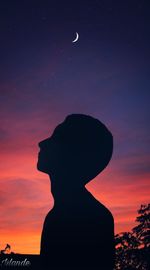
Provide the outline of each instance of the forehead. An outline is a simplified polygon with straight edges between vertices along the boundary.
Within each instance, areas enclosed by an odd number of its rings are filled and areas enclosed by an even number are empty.
[[[54,130],[53,134],[56,134],[63,131],[61,130],[64,130],[64,128],[63,124],[60,124],[57,126],[56,127]]]
[[[56,139],[57,138],[62,139],[67,136],[68,132],[66,129],[65,125],[62,123],[57,126],[56,127],[53,132],[52,135],[52,137]]]
[[[80,133],[80,129],[78,129],[74,123],[70,123],[66,121],[65,121],[61,123],[54,129],[54,131],[52,135],[53,138],[57,139],[57,138],[62,141],[64,142],[64,141],[68,143],[71,142],[75,141],[80,134],[81,137]]]

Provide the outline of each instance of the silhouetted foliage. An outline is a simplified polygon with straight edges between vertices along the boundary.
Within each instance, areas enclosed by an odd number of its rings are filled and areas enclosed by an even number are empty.
[[[141,245],[144,245],[145,249],[147,246],[147,248],[150,247],[150,204],[146,205],[141,205],[141,207],[138,211],[139,216],[136,219],[136,220],[139,224],[135,227],[132,230],[134,234],[135,234]]]
[[[0,254],[9,254],[11,249],[11,246],[8,244],[7,243],[5,249],[0,250]]]
[[[150,257],[150,204],[146,205],[141,205],[140,209],[138,211],[139,216],[136,218],[136,222],[140,223],[135,227],[133,228],[131,232],[125,232],[115,235],[116,257],[115,270],[133,270],[137,269],[142,270],[146,270],[150,269],[150,263],[149,259]]]

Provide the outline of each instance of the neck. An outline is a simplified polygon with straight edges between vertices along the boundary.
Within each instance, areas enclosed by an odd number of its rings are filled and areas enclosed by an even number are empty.
[[[56,208],[60,208],[77,207],[78,204],[81,205],[83,200],[84,200],[88,192],[85,187],[86,186],[74,185],[72,184],[75,183],[80,182],[76,180],[71,178],[71,180],[65,179],[62,177],[50,176],[51,182],[51,191],[54,198],[54,207]],[[66,185],[64,184],[67,183]]]

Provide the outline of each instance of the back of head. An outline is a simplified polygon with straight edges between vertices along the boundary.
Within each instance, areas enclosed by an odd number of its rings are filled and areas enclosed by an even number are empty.
[[[74,114],[67,116],[64,122],[58,126],[54,132],[56,137],[58,133],[62,144],[65,145],[69,157],[70,154],[69,163],[70,161],[70,167],[75,171],[78,178],[83,179],[84,183],[85,184],[95,177],[106,167],[110,160],[112,155],[113,147],[113,139],[112,135],[105,125],[98,120],[90,116],[81,114]],[[60,132],[56,132],[57,129]]]

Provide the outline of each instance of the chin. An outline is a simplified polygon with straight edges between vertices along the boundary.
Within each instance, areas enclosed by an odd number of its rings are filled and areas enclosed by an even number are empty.
[[[47,169],[43,166],[41,166],[43,165],[38,162],[37,165],[37,169],[42,172],[48,174],[49,174]]]

